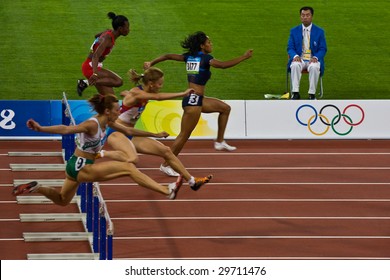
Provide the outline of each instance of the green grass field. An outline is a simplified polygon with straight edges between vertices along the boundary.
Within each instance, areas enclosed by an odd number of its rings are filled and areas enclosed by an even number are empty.
[[[303,1],[277,1],[273,0],[221,1],[216,0],[182,1],[161,0],[149,1],[143,0],[123,1],[86,1],[50,0],[46,1],[2,0],[0,6],[2,31],[0,35],[1,66],[0,71],[1,82],[0,99],[60,99],[63,91],[67,92],[70,99],[79,99],[75,89],[77,79],[82,77],[80,68],[96,33],[111,27],[111,22],[105,15],[110,11],[125,15],[130,19],[131,29],[129,36],[119,38],[113,51],[106,60],[104,66],[122,76],[125,82],[116,92],[132,87],[125,74],[130,67],[140,71],[144,62],[164,53],[183,53],[179,42],[188,34],[201,29],[209,35],[214,45],[213,56],[221,60],[227,60],[240,55],[250,48],[254,48],[254,57],[233,68],[223,70],[214,68],[212,79],[208,82],[207,95],[225,99],[264,99],[264,94],[282,94],[285,89],[286,46],[290,28],[300,23],[299,8],[307,3]],[[390,92],[390,0],[357,1],[353,0],[309,1],[315,10],[313,22],[325,29],[328,47],[324,80],[325,99],[389,99]],[[182,91],[187,85],[183,64],[176,62],[165,62],[157,65],[166,73],[165,91]],[[90,87],[82,98],[86,98],[96,92]]]

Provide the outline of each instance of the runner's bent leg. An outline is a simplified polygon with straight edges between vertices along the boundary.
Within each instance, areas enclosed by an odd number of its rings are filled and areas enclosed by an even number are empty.
[[[132,141],[135,147],[138,152],[143,154],[154,155],[164,158],[167,163],[177,172],[182,175],[187,182],[191,177],[190,173],[186,169],[180,160],[174,155],[169,147],[154,139],[149,138],[145,137],[133,137]]]
[[[187,141],[191,135],[192,132],[195,128],[198,122],[201,115],[202,107],[200,106],[186,106],[185,108],[184,106],[184,111],[181,122],[181,130],[179,134],[176,138],[172,146],[171,147],[173,154],[177,156],[180,153],[184,146]]]
[[[224,141],[224,136],[229,117],[231,109],[229,105],[222,101],[216,98],[204,97],[203,102],[202,112],[205,113],[212,113],[217,112],[219,113],[218,120],[218,132],[216,142],[220,142]]]
[[[122,160],[124,161],[129,162],[136,164],[139,160],[137,152],[131,140],[121,132],[116,131],[114,132],[108,136],[107,143],[111,146],[114,151],[120,152],[124,155],[126,160]]]
[[[79,183],[75,181],[68,178],[66,178],[62,187],[60,191],[59,191],[54,188],[50,187],[40,187],[37,191],[37,193],[39,193],[43,195],[54,202],[56,204],[61,206],[65,206],[69,204],[73,198],[77,190]]]
[[[96,182],[105,181],[121,177],[128,176],[132,178],[135,182],[141,186],[163,194],[169,194],[169,190],[167,186],[163,186],[159,184],[151,178],[139,171],[133,163],[129,163],[114,161],[105,161],[107,162],[96,163],[87,165],[81,169],[78,175],[78,181],[83,182]]]

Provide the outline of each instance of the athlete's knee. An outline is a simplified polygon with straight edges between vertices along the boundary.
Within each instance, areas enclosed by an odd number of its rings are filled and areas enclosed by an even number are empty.
[[[72,200],[72,197],[69,198],[64,196],[65,195],[60,194],[59,199],[60,200],[56,201],[56,204],[60,206],[68,206]]]
[[[226,103],[225,102],[222,108],[223,110],[222,112],[225,114],[230,114],[231,110],[231,106]]]
[[[128,152],[118,151],[118,158],[117,160],[125,162],[134,163],[134,164],[138,163],[139,159],[138,155],[135,153]]]
[[[130,163],[137,164],[139,162],[139,158],[137,154],[129,154],[127,155],[127,159],[126,161]]]
[[[123,84],[123,80],[121,78],[117,77],[113,82],[113,86],[116,87],[121,87]]]
[[[142,172],[138,170],[134,163],[129,163],[131,162],[127,163],[125,169],[126,167],[129,176],[133,178],[135,176],[140,176],[138,175]]]
[[[162,155],[164,159],[169,159],[173,157],[174,157],[174,155],[170,147],[163,145],[165,146],[161,147],[161,149]]]

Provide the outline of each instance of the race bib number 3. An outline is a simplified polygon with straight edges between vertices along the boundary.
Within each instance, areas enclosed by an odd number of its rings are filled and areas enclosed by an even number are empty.
[[[189,57],[186,64],[186,69],[188,74],[197,74],[199,73],[200,63],[201,58],[199,57]]]
[[[200,99],[199,95],[192,93],[191,95],[190,93],[188,104],[194,106],[198,105],[199,101],[199,97]]]

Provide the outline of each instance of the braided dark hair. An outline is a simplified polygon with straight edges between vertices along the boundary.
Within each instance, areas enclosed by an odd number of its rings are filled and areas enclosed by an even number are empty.
[[[114,30],[116,30],[120,27],[125,25],[126,22],[128,22],[128,18],[122,15],[116,15],[115,13],[111,12],[110,11],[107,15],[112,21],[112,26]]]

